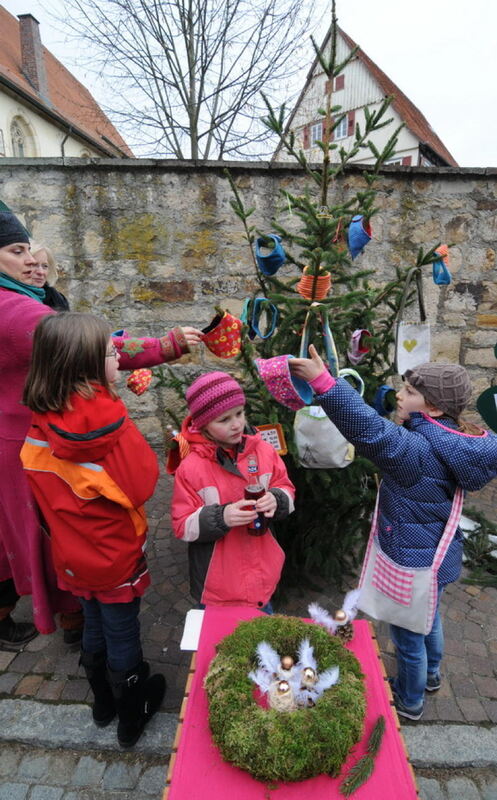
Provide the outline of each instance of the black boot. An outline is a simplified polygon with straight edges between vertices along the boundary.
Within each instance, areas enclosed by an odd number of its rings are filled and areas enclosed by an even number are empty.
[[[21,650],[26,644],[37,636],[38,632],[34,625],[30,623],[15,623],[10,614],[0,621],[0,650],[13,651]]]
[[[117,732],[118,741],[121,747],[126,748],[132,747],[138,740],[141,735],[146,724],[160,707],[166,690],[166,682],[164,676],[157,674],[149,677],[149,665],[142,661],[135,669],[123,672],[110,670],[108,672],[119,720]]]
[[[106,651],[97,653],[89,653],[82,651],[79,663],[83,666],[89,683],[94,695],[94,702],[92,706],[92,713],[95,724],[99,727],[105,727],[113,720],[116,714],[116,708],[113,693],[107,677],[106,658]]]

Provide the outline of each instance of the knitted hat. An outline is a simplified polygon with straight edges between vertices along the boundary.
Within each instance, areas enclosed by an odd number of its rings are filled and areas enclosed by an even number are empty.
[[[404,377],[412,386],[424,396],[425,400],[457,420],[470,398],[472,391],[469,377],[464,367],[454,364],[432,363],[424,363],[415,368],[406,371]]]
[[[27,231],[14,214],[6,211],[0,211],[0,248],[2,248],[15,243],[25,243],[29,244],[29,236]]]
[[[188,389],[186,393],[186,401],[195,426],[200,429],[225,412],[237,406],[244,406],[246,401],[243,390],[237,381],[225,372],[215,371],[203,375],[196,379]]]

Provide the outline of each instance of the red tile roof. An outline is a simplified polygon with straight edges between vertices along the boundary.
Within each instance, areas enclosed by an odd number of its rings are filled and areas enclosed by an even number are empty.
[[[106,137],[124,156],[133,157],[132,152],[87,89],[43,46],[43,50],[49,93],[50,104],[35,91],[22,73],[19,25],[19,21],[0,5],[0,81],[2,76],[30,99],[43,106],[46,111],[59,117],[66,128],[71,125],[76,129],[74,133],[80,132],[93,141],[95,147],[112,156],[118,155],[113,147],[101,137]]]
[[[427,120],[421,112],[384,72],[366,54],[359,46],[356,55],[379,85],[385,95],[394,95],[392,105],[408,128],[422,143],[427,145],[450,166],[458,167],[458,164],[434,131]],[[354,49],[357,45],[342,29],[338,28],[341,36],[350,48]],[[329,31],[323,47],[328,41],[330,35]]]
[[[352,49],[358,47],[356,56],[376,81],[385,96],[394,95],[392,105],[408,129],[419,139],[421,143],[426,145],[448,166],[458,167],[458,164],[434,131],[422,113],[396,85],[364,52],[339,26],[338,31],[347,45]],[[311,81],[318,63],[318,58],[316,57],[308,73],[306,81],[287,123],[287,127],[289,127]],[[320,49],[323,53],[330,39],[331,32],[330,28]],[[281,142],[276,149],[273,159],[275,159],[281,148]]]

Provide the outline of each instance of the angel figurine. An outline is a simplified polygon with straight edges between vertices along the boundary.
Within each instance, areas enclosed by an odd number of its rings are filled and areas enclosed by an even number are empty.
[[[315,603],[310,604],[308,608],[309,614],[313,621],[325,627],[331,635],[336,635],[345,643],[349,641],[353,638],[353,627],[352,622],[355,618],[357,614],[360,589],[355,589],[350,591],[345,595],[342,607],[336,611],[333,617],[320,606]]]
[[[296,679],[301,678],[298,682],[296,681],[294,692],[297,705],[301,707],[307,707],[315,705],[316,701],[323,692],[338,682],[339,674],[339,667],[333,667],[319,674],[313,648],[307,638],[301,641],[298,652],[298,662],[296,666]]]

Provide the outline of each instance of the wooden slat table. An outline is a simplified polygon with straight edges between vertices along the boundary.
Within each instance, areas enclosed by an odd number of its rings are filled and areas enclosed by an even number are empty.
[[[247,800],[332,800],[343,797],[337,792],[341,778],[333,779],[325,775],[296,783],[284,783],[269,787],[257,781],[247,773],[223,761],[211,738],[208,723],[207,702],[202,682],[215,651],[215,644],[234,629],[240,621],[258,616],[259,612],[246,608],[208,608],[205,615],[198,652],[193,654],[168,770],[163,800],[231,800],[234,796]],[[414,775],[393,703],[393,699],[372,624],[362,620],[354,623],[355,637],[348,647],[359,658],[365,674],[368,711],[366,718],[366,734],[353,751],[347,762],[347,769],[363,754],[367,738],[376,717],[381,713],[386,717],[387,729],[372,777],[353,794],[354,800],[416,800],[418,794]]]

